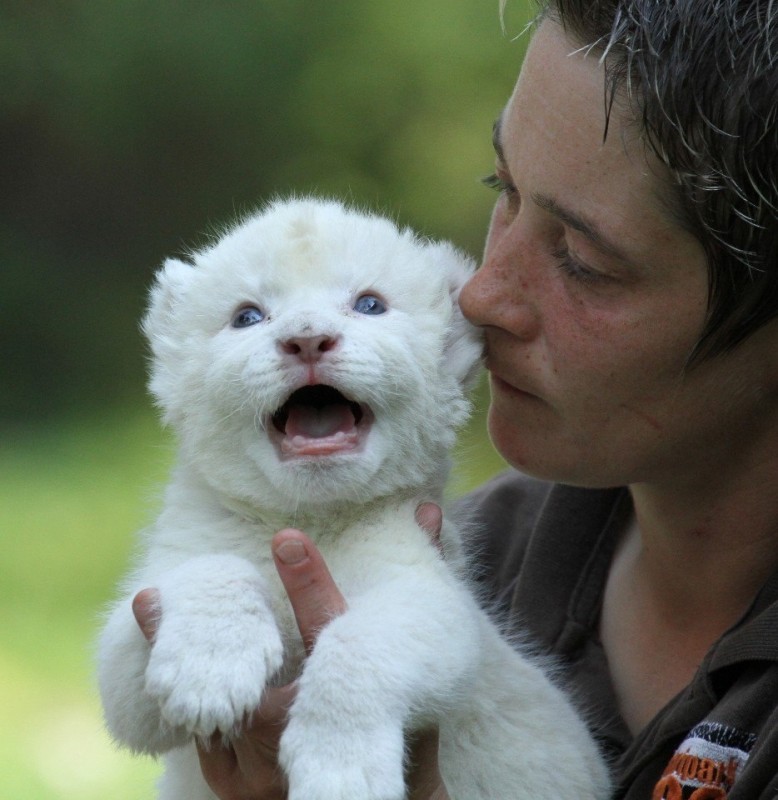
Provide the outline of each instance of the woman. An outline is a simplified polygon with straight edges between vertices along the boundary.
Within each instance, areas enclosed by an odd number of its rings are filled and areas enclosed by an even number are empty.
[[[513,94],[495,128],[496,171],[488,183],[499,190],[481,269],[461,293],[462,310],[485,331],[492,395],[488,427],[495,446],[510,464],[533,478],[505,475],[477,494],[487,535],[484,559],[491,590],[567,667],[572,687],[588,705],[593,729],[613,758],[619,798],[774,798],[778,789],[778,326],[778,122],[778,26],[768,0],[667,0],[555,0],[541,17]],[[258,721],[232,749],[216,747],[200,754],[205,776],[219,798],[282,798],[274,751],[291,687],[270,696]],[[312,544],[298,531],[282,531],[274,541],[277,564],[310,647],[318,627],[345,605]],[[446,798],[435,775],[433,742],[419,748],[415,798]],[[137,602],[140,621],[149,632],[147,593]]]

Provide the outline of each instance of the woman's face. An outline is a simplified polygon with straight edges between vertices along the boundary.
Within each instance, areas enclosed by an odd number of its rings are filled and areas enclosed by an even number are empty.
[[[730,457],[731,448],[757,432],[765,405],[768,353],[775,349],[775,334],[769,348],[760,333],[736,351],[686,370],[685,364],[704,326],[707,301],[707,269],[702,245],[678,223],[664,199],[672,197],[667,170],[643,146],[633,124],[615,106],[605,141],[604,76],[596,55],[577,50],[556,22],[545,20],[535,35],[513,94],[495,130],[496,182],[501,192],[493,213],[482,267],[463,290],[460,303],[468,319],[485,330],[492,397],[488,425],[494,445],[513,466],[539,477],[592,487],[687,478],[695,462]]]

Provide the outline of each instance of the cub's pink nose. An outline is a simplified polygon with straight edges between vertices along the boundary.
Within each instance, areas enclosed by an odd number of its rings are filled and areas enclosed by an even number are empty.
[[[323,354],[334,349],[338,343],[338,337],[333,337],[326,335],[320,335],[318,336],[296,336],[279,343],[282,351],[287,354],[295,356],[305,363],[314,363],[320,360]]]

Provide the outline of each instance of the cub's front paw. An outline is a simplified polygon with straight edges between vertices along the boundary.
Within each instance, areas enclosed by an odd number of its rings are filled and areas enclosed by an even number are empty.
[[[233,619],[229,625],[213,621],[209,624],[200,620],[164,618],[151,652],[145,680],[146,692],[158,702],[163,719],[172,726],[185,728],[190,734],[206,737],[218,730],[224,733],[234,731],[259,705],[267,680],[282,665],[283,647],[276,624],[254,619],[237,624]]]
[[[279,759],[289,781],[288,800],[403,800],[405,793],[403,766],[404,747],[402,727],[392,725],[372,726],[368,729],[357,729],[344,720],[333,719],[330,726],[318,724],[309,725],[302,719],[292,716],[281,740]]]

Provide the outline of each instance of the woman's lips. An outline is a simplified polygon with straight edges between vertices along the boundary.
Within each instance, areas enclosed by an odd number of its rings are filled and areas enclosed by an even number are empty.
[[[493,386],[497,390],[519,398],[528,398],[539,399],[536,394],[518,386],[514,383],[508,381],[501,376],[497,368],[493,365],[487,362],[486,367],[490,375],[490,379]]]

